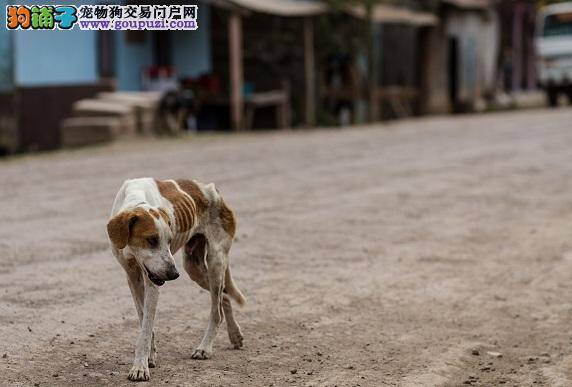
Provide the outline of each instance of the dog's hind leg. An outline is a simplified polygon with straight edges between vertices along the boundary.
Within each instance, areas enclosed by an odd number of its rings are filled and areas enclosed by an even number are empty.
[[[207,257],[206,255],[208,284],[211,297],[211,308],[209,322],[203,338],[200,344],[191,356],[194,359],[207,359],[212,356],[213,348],[213,343],[224,315],[223,306],[223,300],[224,278],[227,262],[225,254],[220,246],[214,246],[209,242],[207,245]]]
[[[206,260],[207,244],[206,239],[203,235],[198,234],[189,241],[185,248],[183,258],[184,267],[191,279],[206,290],[210,290]],[[231,298],[237,299],[240,304],[244,304],[245,299],[232,280],[229,267],[227,266],[224,281],[225,279],[224,292],[222,302],[222,306],[226,321],[229,338],[234,348],[239,350],[243,345],[243,336],[239,325],[234,318],[231,302]],[[225,294],[230,290],[229,294]]]
[[[185,270],[193,281],[206,290],[210,291],[206,262],[207,244],[206,238],[201,234],[197,234],[191,238],[191,239],[185,246],[183,256],[183,265]]]
[[[231,343],[235,349],[240,349],[243,345],[243,336],[239,325],[235,319],[233,313],[230,297],[225,293],[223,296],[222,304],[226,321],[228,334]]]
[[[141,328],[143,319],[144,295],[145,291],[143,274],[137,266],[129,267],[127,273],[128,283],[132,295],[139,319],[139,325]],[[148,362],[149,368],[153,368],[156,367],[156,359],[157,353],[155,343],[154,331],[152,334],[151,349]]]

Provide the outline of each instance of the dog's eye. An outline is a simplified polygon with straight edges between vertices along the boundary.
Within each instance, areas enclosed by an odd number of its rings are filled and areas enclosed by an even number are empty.
[[[158,237],[150,237],[146,239],[148,240],[147,241],[151,248],[152,247],[157,247],[159,243],[159,241]]]

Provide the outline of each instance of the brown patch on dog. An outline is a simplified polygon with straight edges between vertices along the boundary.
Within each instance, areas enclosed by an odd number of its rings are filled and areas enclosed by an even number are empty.
[[[180,192],[175,183],[168,181],[162,181],[156,180],[156,181],[160,194],[172,203],[174,211],[176,224],[178,232],[184,232],[192,228],[197,216],[198,208],[195,211],[195,206],[199,207],[192,195],[188,196]]]
[[[158,208],[160,215],[169,226],[170,228],[171,226],[171,220],[167,212],[164,208]]]
[[[125,211],[116,215],[110,220],[107,225],[107,230],[109,238],[112,243],[117,249],[121,249],[125,248],[128,242],[130,230],[131,211]]]
[[[225,203],[221,197],[219,215],[223,229],[233,238],[236,230],[236,223],[234,215],[232,211]]]
[[[183,179],[177,179],[176,181],[180,188],[185,192],[192,197],[196,205],[198,213],[201,214],[207,210],[208,206],[208,201],[203,194],[200,188],[196,183],[191,180]]]
[[[150,210],[149,208],[149,213],[157,219],[159,220],[160,219],[160,215],[158,211],[152,208]]]
[[[130,212],[135,213],[135,221],[133,221],[130,231],[129,240],[129,245],[142,248],[149,247],[148,245],[147,238],[159,235],[154,219],[146,210],[137,208]]]
[[[169,227],[171,226],[171,221],[165,209],[161,208],[157,208],[157,209],[152,208],[148,210],[158,221],[162,218]]]
[[[146,238],[157,235],[158,231],[152,216],[146,210],[139,208],[123,211],[116,215],[108,222],[107,227],[108,234],[111,241],[116,248],[121,249],[125,248],[128,244],[133,246],[142,247],[146,247],[147,243]]]

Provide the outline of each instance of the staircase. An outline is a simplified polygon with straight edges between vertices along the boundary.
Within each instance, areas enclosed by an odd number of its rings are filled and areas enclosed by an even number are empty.
[[[79,100],[72,105],[72,116],[64,120],[61,125],[62,147],[69,147],[85,146],[110,142],[123,137],[129,138],[139,135],[149,135],[155,132],[154,128],[157,118],[161,94],[156,92],[101,92],[95,98]]]

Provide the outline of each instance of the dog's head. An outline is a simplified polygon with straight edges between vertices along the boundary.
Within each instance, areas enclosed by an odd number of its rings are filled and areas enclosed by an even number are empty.
[[[177,279],[179,274],[175,266],[174,258],[170,250],[170,244],[172,236],[172,232],[169,226],[169,220],[164,212],[151,209],[135,208],[120,212],[108,222],[107,227],[109,238],[114,247],[118,249],[124,249],[125,253],[134,256],[151,281],[159,287],[166,281]]]

